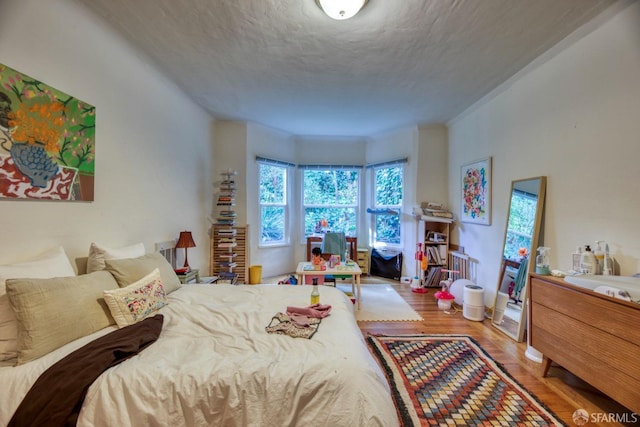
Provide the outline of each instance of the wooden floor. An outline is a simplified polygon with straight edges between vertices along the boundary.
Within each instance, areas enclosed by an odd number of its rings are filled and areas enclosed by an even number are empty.
[[[488,320],[481,322],[471,321],[464,318],[461,311],[452,311],[449,315],[438,309],[433,295],[436,290],[430,289],[426,295],[411,292],[410,287],[395,282],[394,287],[403,298],[419,313],[424,320],[420,322],[358,322],[363,333],[384,334],[463,334],[472,336],[497,361],[502,364],[517,381],[534,394],[569,426],[575,426],[572,417],[574,412],[581,407],[604,422],[589,422],[588,426],[598,425],[607,427],[639,424],[612,422],[619,413],[618,420],[624,421],[624,415],[629,419],[633,414],[560,367],[553,366],[548,377],[544,378],[540,376],[540,364],[533,362],[525,356],[526,344],[515,342],[495,328],[491,327]],[[640,413],[638,419],[640,424]]]

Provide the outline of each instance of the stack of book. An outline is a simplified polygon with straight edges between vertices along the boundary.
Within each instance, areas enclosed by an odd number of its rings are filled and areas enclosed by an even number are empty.
[[[232,272],[226,272],[222,271],[218,276],[218,278],[216,283],[225,284],[237,284],[237,274]]]
[[[223,252],[218,253],[216,271],[218,275],[218,283],[229,283],[233,284],[237,283],[238,278],[238,274],[232,271],[238,264],[233,260],[237,255],[234,249],[237,245],[236,239],[237,233],[236,228],[235,230],[237,214],[234,210],[235,203],[236,185],[235,179],[237,172],[229,169],[221,173],[222,177],[220,184],[217,204],[219,208],[216,220],[218,227],[215,229],[217,233],[215,245]]]
[[[233,211],[229,210],[221,210],[218,214],[217,223],[223,225],[227,225],[232,226],[236,225],[236,221],[237,213]]]
[[[453,213],[447,210],[444,204],[437,202],[427,202],[422,204],[423,215],[441,218],[453,219]]]
[[[424,287],[440,287],[440,281],[446,278],[446,272],[443,272],[441,267],[433,267],[429,269],[427,277],[425,278]]]
[[[434,246],[429,246],[426,248],[428,259],[428,263],[431,264],[439,264],[441,265],[446,264],[445,263],[438,247]]]

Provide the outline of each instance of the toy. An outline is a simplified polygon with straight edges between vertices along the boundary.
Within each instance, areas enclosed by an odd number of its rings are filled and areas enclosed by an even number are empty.
[[[442,290],[435,293],[435,297],[437,298],[438,302],[438,308],[442,310],[447,310],[451,309],[451,306],[452,302],[455,298],[456,297],[447,291],[443,290]]]

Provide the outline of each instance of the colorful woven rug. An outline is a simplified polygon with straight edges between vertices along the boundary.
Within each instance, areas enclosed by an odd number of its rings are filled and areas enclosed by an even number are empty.
[[[374,354],[379,360],[388,378],[400,420],[402,426],[562,426],[566,425],[547,409],[530,393],[521,386],[469,336],[459,335],[402,335],[398,336],[369,336],[367,340]]]

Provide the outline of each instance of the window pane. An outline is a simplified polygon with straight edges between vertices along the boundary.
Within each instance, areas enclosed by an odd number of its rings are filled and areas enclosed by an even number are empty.
[[[402,206],[403,188],[403,166],[396,166],[394,167],[379,168],[374,170],[375,188],[374,200],[376,208],[389,208],[399,212]],[[395,245],[400,244],[401,228],[400,219],[400,215],[377,215],[374,217],[375,237],[376,243],[394,244]]]
[[[344,232],[346,236],[356,236],[356,208],[330,208],[305,208],[305,237],[315,233],[317,224],[323,220],[327,220],[327,226],[325,230],[335,232]]]
[[[376,241],[378,242],[392,244],[400,244],[400,215],[376,215]]]
[[[280,243],[286,241],[286,211],[287,197],[286,193],[287,181],[287,168],[279,166],[267,164],[259,164],[259,191],[260,215],[260,224],[261,228],[260,235],[260,243]]]
[[[272,165],[260,164],[260,203],[266,203],[285,204],[286,192],[286,168]]]
[[[402,204],[403,182],[403,171],[402,167],[394,167],[390,168],[385,168],[377,169],[375,174],[376,184],[376,206],[398,206]]]
[[[356,212],[359,204],[359,172],[352,170],[328,170],[305,170],[303,176],[304,230],[305,236],[321,231],[343,232],[348,236],[356,236],[357,218]]]
[[[304,191],[303,196],[305,205],[357,205],[358,199],[358,172],[346,170],[304,170]]]
[[[265,243],[283,241],[285,238],[285,220],[284,222],[285,214],[284,207],[278,207],[269,206],[261,208],[261,226],[262,224],[261,242]]]

